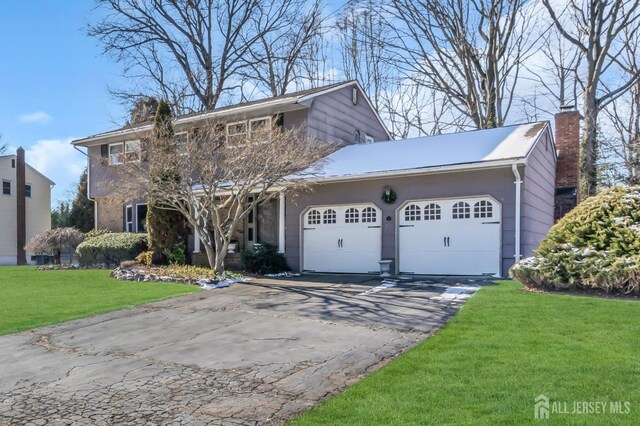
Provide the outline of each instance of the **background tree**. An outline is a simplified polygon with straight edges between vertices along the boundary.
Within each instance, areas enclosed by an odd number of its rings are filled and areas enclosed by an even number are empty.
[[[624,56],[625,43],[638,32],[638,27],[640,3],[636,0],[568,0],[564,9],[560,10],[548,0],[542,0],[558,32],[582,54],[585,69],[579,70],[579,80],[583,94],[583,134],[581,148],[581,196],[594,195],[597,189],[598,129],[598,115],[608,105],[635,85],[640,77],[640,73],[636,65],[639,58],[635,55]]]
[[[2,154],[6,151],[7,147],[7,145],[5,144],[1,144],[0,142],[0,154]],[[0,134],[0,141],[2,137]]]
[[[103,19],[88,27],[88,34],[98,39],[103,46],[105,52],[124,65],[125,73],[137,83],[134,87],[118,90],[115,94],[129,101],[150,93],[168,100],[178,113],[197,111],[215,108],[223,96],[239,88],[243,73],[252,68],[261,69],[277,62],[279,66],[296,60],[300,47],[315,30],[315,25],[300,21],[301,0],[189,0],[97,0],[98,5],[103,13]],[[289,37],[296,31],[302,31],[294,39],[298,47],[277,41],[280,34]],[[274,85],[281,87],[276,90],[288,87],[285,80]],[[286,72],[279,76],[287,81]],[[275,40],[275,46],[264,46]],[[261,74],[268,80],[267,74]]]
[[[153,198],[156,207],[180,213],[199,234],[211,267],[218,272],[224,272],[224,261],[230,241],[236,237],[236,231],[248,213],[257,206],[277,196],[278,192],[304,188],[309,184],[305,178],[314,174],[321,163],[321,159],[334,149],[333,145],[311,141],[301,129],[284,129],[276,124],[227,141],[224,127],[214,121],[201,124],[179,147],[174,138],[157,137],[165,132],[154,132],[156,136],[150,141],[147,153],[149,166],[162,165],[163,174],[144,173],[144,165],[137,163],[128,163],[119,168],[123,184],[118,189],[132,196],[140,196],[144,192]],[[180,149],[180,155],[175,155],[176,149]]]
[[[51,228],[65,228],[70,226],[71,206],[70,202],[66,201],[59,201],[54,209],[52,209],[51,216]]]
[[[88,232],[94,229],[95,222],[94,217],[95,207],[93,201],[89,200],[87,193],[87,188],[88,178],[87,169],[85,169],[82,174],[76,188],[76,195],[71,207],[69,214],[69,225],[83,232]]]
[[[178,147],[174,139],[174,134],[171,122],[171,113],[169,105],[165,100],[161,100],[158,104],[155,116],[153,133],[147,148],[148,155],[147,160],[149,180],[155,183],[148,193],[146,224],[148,244],[149,250],[153,251],[156,261],[167,262],[167,253],[176,250],[184,250],[186,237],[185,232],[185,221],[180,212],[173,209],[166,209],[158,198],[160,194],[155,190],[165,184],[170,187],[177,185],[174,181],[181,177],[170,169],[165,168],[165,164],[159,160],[169,156],[179,156]],[[158,154],[157,151],[162,151],[162,155]]]
[[[420,85],[444,95],[458,114],[467,117],[473,126],[480,129],[501,126],[505,123],[513,103],[516,86],[522,65],[530,53],[533,45],[530,39],[534,23],[532,13],[525,11],[525,0],[476,0],[472,1],[452,0],[393,0],[386,11],[390,15],[388,28],[394,35],[392,45],[394,61],[407,78]]]

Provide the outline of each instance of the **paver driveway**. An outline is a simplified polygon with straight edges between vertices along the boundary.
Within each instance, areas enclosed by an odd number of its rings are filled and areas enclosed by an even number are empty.
[[[334,277],[331,285],[325,276],[320,283],[303,278],[292,280],[263,280],[200,293],[21,333],[0,337],[0,423],[69,424],[151,424],[244,424],[281,423],[347,386],[437,330],[460,306],[456,301],[430,299],[443,291],[443,287],[413,283],[373,292],[369,277]]]

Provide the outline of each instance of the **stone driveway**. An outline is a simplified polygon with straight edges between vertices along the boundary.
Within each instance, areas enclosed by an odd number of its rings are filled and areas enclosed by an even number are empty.
[[[452,316],[462,303],[458,298],[439,298],[446,286],[427,282],[405,282],[393,287],[374,287],[381,282],[365,277],[312,276],[295,279],[262,279],[224,289],[218,289],[21,333],[0,337],[0,424],[213,424],[280,424],[346,387],[432,334]]]

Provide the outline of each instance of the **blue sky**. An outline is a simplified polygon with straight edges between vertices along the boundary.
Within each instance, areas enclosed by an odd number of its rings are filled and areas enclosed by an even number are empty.
[[[69,140],[114,128],[126,115],[124,109],[108,92],[108,85],[117,85],[121,76],[120,67],[101,55],[101,51],[95,40],[85,35],[84,28],[87,20],[96,18],[93,0],[52,1],[38,0],[0,1],[0,100],[0,132],[2,139],[12,150],[20,146],[25,147],[28,162],[56,182],[52,195],[54,201],[71,197],[80,173],[86,164],[86,158],[69,146]]]

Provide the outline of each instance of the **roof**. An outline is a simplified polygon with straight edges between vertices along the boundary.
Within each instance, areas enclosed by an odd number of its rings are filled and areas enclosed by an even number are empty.
[[[549,124],[545,121],[481,130],[470,131],[401,140],[378,142],[368,144],[348,145],[325,158],[325,163],[319,174],[315,173],[315,179],[324,180],[359,178],[427,171],[435,169],[450,168],[469,168],[515,162],[526,159],[543,132],[548,130]]]
[[[55,182],[50,179],[36,169],[32,166],[25,162],[26,167],[27,167],[36,174],[40,176],[44,179],[50,183],[50,185],[55,185]],[[0,156],[0,159],[5,158],[13,158],[17,159],[17,156],[14,154],[7,154],[9,155],[4,155]]]
[[[386,132],[386,127],[361,86],[355,79],[350,81],[337,83],[320,87],[289,93],[273,97],[251,101],[194,113],[183,115],[176,118],[173,123],[175,125],[227,115],[236,114],[274,106],[299,104],[304,101],[320,95],[352,85],[356,85],[364,95],[369,105],[376,115]],[[116,130],[101,133],[72,141],[73,145],[84,145],[89,143],[116,136],[148,131],[152,129],[153,123],[150,121],[133,125],[128,125]]]

